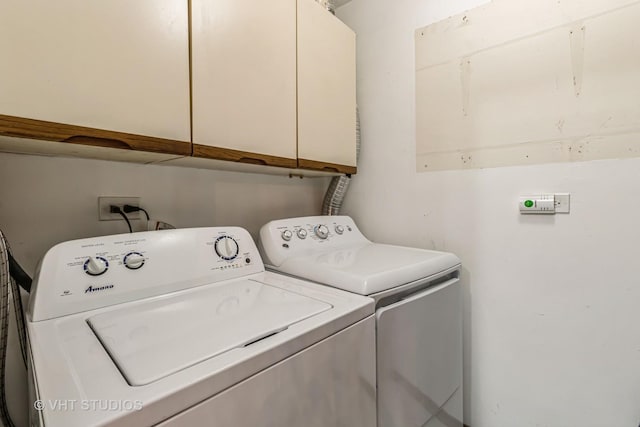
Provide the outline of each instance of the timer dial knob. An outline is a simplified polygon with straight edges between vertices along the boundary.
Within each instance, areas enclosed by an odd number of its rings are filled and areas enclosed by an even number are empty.
[[[314,229],[316,236],[322,239],[326,239],[328,237],[329,231],[328,227],[324,225],[317,225]]]
[[[293,236],[292,232],[289,230],[284,230],[281,234],[282,239],[286,241],[290,241]]]
[[[108,270],[109,264],[107,260],[103,257],[98,256],[96,257],[89,257],[85,262],[83,266],[85,273],[92,276],[98,276],[104,274]]]
[[[214,245],[215,251],[218,256],[224,260],[230,261],[234,259],[238,256],[239,250],[239,246],[237,242],[232,237],[224,235],[217,238]]]
[[[305,239],[307,236],[307,231],[305,230],[306,229],[300,228],[296,231],[297,236],[301,239]]]
[[[145,259],[142,253],[138,252],[131,252],[124,256],[123,263],[128,269],[136,270],[140,268],[145,264]]]
[[[344,231],[344,227],[341,225],[336,225],[335,228],[335,232],[340,235],[343,234]]]

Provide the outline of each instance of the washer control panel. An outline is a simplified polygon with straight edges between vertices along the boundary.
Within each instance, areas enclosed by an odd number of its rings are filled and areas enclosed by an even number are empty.
[[[278,267],[284,260],[306,252],[343,247],[349,245],[370,242],[360,232],[351,218],[347,216],[313,216],[307,217],[284,219],[270,222],[261,228],[259,245],[265,264]]]
[[[72,241],[59,244],[49,250],[39,265],[33,285],[28,314],[33,321],[43,320],[175,291],[204,284],[232,279],[264,271],[261,258],[253,240],[247,231],[238,227],[212,227],[155,231],[99,237]]]

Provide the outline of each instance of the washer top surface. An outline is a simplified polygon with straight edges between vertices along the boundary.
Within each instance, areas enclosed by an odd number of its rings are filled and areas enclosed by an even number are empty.
[[[196,298],[188,294],[177,295],[158,299],[139,306],[117,309],[90,317],[87,322],[130,385],[137,386],[148,384],[198,363],[237,348],[241,348],[286,329],[293,324],[331,308],[331,304],[252,280],[242,280],[201,290]]]
[[[389,245],[372,243],[362,235],[351,218],[344,216],[322,216],[288,219],[270,222],[260,230],[260,247],[265,263],[269,269],[310,280],[362,295],[371,295],[419,280],[431,277],[460,266],[460,260],[454,254],[443,252]],[[315,234],[323,225],[328,232],[326,237]],[[282,237],[286,230],[291,231],[291,239],[284,241]],[[301,229],[306,231],[306,237],[302,239],[298,237]]]

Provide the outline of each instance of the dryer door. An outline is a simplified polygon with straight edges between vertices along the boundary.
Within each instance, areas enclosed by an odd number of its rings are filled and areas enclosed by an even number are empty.
[[[378,427],[413,426],[423,426],[438,413],[462,383],[462,314],[460,282],[456,278],[408,297],[394,304],[377,310],[377,357],[378,399]],[[448,408],[448,414],[439,413],[438,418],[447,419],[447,427],[462,427],[462,401],[457,408]]]

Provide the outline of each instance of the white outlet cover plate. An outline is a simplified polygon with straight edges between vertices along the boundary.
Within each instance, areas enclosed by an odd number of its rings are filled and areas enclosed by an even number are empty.
[[[121,208],[126,204],[140,207],[140,197],[129,197],[107,196],[102,196],[98,197],[99,221],[123,220],[122,216],[117,213],[110,213],[110,205],[116,205]],[[140,219],[140,212],[137,211],[126,214],[130,220],[136,220]]]

